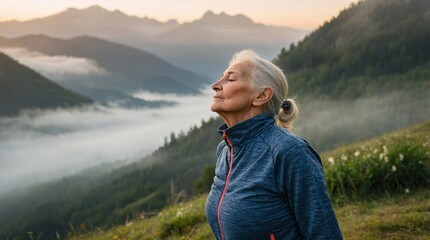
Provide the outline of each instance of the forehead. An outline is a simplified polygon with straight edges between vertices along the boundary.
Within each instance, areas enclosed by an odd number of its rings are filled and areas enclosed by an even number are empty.
[[[224,74],[231,73],[229,74],[234,73],[238,74],[242,76],[246,76],[250,73],[251,67],[252,66],[248,63],[242,62],[241,63],[237,63],[230,66],[225,70]]]

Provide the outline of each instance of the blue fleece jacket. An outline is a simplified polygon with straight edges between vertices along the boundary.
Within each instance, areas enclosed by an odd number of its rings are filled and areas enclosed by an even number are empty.
[[[228,128],[224,123],[218,130],[224,139],[217,148],[217,160],[214,181],[206,203],[206,214],[207,220],[217,240],[309,239],[342,239],[342,235],[332,208],[326,187],[320,157],[312,147],[305,141],[289,131],[275,125],[274,115],[261,114]]]

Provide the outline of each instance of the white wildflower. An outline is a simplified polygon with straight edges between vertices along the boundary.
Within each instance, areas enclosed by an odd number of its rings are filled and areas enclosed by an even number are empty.
[[[177,211],[176,213],[176,217],[179,217],[183,215],[183,212],[181,211]]]
[[[354,154],[355,157],[358,157],[360,155],[360,151],[355,151]]]
[[[399,158],[401,162],[402,160],[403,162],[404,156],[403,154],[399,154]]]
[[[367,155],[367,158],[370,158],[371,156],[371,154],[369,152]]]
[[[348,157],[346,155],[342,154],[341,156],[341,160],[348,160]]]
[[[407,188],[405,190],[406,195],[407,194],[411,191]]]
[[[389,152],[387,147],[385,144],[383,147],[384,154],[389,154],[387,153]]]
[[[379,155],[379,159],[382,160],[384,157],[385,156],[384,153],[380,153]]]
[[[373,150],[373,153],[376,154],[380,151],[376,148],[376,149]]]
[[[389,159],[386,155],[384,158],[385,163],[386,162],[390,161],[389,160]]]
[[[333,157],[329,157],[328,160],[328,161],[332,166],[335,162],[335,161]]]
[[[391,169],[393,171],[391,172],[396,172],[397,170],[396,166],[394,164]]]

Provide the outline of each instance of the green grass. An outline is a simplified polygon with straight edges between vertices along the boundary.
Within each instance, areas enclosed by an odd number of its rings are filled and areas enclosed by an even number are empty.
[[[337,215],[339,223],[345,239],[394,239],[427,239],[430,235],[430,192],[428,189],[396,195],[391,197],[382,197],[372,200],[363,200],[341,206],[335,205],[335,211]]]
[[[334,207],[341,229],[345,239],[359,240],[364,239],[427,239],[430,234],[430,189],[414,191],[389,197],[382,196],[376,199],[370,200],[363,200],[340,205],[335,203]],[[188,239],[192,240],[205,239],[214,239],[204,217],[204,206],[207,195],[203,195],[186,203],[169,207],[164,210],[158,215],[151,218],[136,220],[122,226],[118,226],[108,230],[99,230],[79,236],[72,237],[73,240],[93,239],[94,240],[107,240],[170,239],[174,240]]]
[[[105,240],[114,240],[125,239],[129,240],[184,239],[212,239],[212,234],[205,220],[204,207],[206,199],[206,194],[184,203],[168,207],[155,216],[148,218],[141,217],[141,219],[130,221],[122,226],[118,226],[108,230],[101,230],[101,229],[82,235],[72,237],[71,239],[78,240],[84,239]]]
[[[325,175],[330,196],[336,201],[347,201],[353,199],[366,198],[383,193],[400,193],[417,188],[426,188],[430,186],[430,181],[428,177],[430,174],[430,120],[419,125],[403,130],[340,148],[322,155],[323,162],[325,166]]]

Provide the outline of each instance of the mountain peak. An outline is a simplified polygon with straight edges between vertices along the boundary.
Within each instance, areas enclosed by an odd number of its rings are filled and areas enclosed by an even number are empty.
[[[234,15],[234,16],[226,14],[225,12],[221,12],[220,14],[216,14],[210,10],[207,10],[201,18],[194,21],[192,23],[196,24],[200,24],[221,25],[241,25],[239,26],[254,24],[253,20],[242,14]]]
[[[102,12],[109,12],[108,10],[98,5],[93,5],[85,9],[81,9],[84,11]]]
[[[98,5],[93,5],[86,8],[80,9],[74,8],[76,7],[71,7],[67,8],[65,12],[68,13],[85,12],[99,13],[103,13],[110,12],[110,11]]]
[[[217,15],[210,10],[209,10],[207,11],[206,11],[202,17],[203,18],[207,18],[212,17]]]
[[[65,15],[73,17],[92,16],[113,16],[113,15],[125,17],[129,17],[118,9],[111,11],[102,7],[98,5],[93,5],[86,8],[78,9],[73,7],[67,8],[67,10],[58,14],[54,15],[55,16],[60,16]]]

